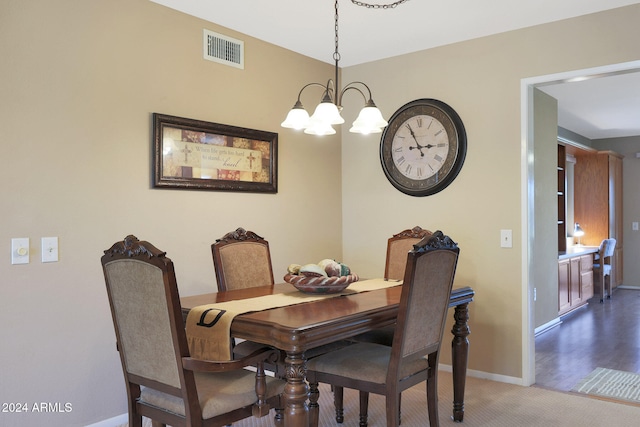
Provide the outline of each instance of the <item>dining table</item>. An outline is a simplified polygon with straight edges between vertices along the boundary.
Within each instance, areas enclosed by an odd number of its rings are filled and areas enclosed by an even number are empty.
[[[398,313],[402,285],[398,285],[374,290],[342,294],[337,297],[319,299],[307,302],[239,314],[231,321],[230,332],[231,337],[257,342],[281,350],[286,356],[284,360],[286,383],[283,394],[284,404],[284,427],[307,427],[309,423],[309,390],[305,374],[306,352],[312,349],[352,338],[363,333],[395,324]],[[452,289],[449,305],[453,309],[452,344],[453,408],[452,420],[462,423],[464,414],[464,396],[469,344],[468,305],[473,301],[474,291],[470,286]],[[190,311],[198,306],[262,297],[291,292],[293,288],[288,282],[278,284],[194,295],[181,298],[182,313],[185,319]]]

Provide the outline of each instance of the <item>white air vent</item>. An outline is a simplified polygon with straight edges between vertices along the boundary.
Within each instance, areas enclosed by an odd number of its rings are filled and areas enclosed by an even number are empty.
[[[244,42],[240,40],[235,39],[204,29],[203,32],[203,51],[204,59],[239,68],[244,69]]]

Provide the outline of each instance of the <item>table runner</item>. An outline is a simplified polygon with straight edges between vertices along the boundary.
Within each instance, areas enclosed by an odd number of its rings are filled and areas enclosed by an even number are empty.
[[[198,306],[191,309],[186,319],[186,331],[191,357],[206,360],[228,360],[232,359],[230,329],[231,323],[237,315],[325,299],[391,287],[401,285],[402,281],[389,281],[382,279],[370,279],[352,283],[349,287],[342,292],[333,294],[305,294],[292,287],[292,291],[283,293]]]

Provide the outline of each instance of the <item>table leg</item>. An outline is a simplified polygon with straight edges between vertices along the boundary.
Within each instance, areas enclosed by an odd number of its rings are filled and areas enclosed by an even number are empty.
[[[309,424],[309,410],[306,402],[308,397],[309,391],[308,386],[305,380],[305,359],[302,353],[287,352],[285,360],[286,368],[286,377],[287,383],[284,389],[284,427],[307,427]]]
[[[457,422],[462,422],[464,414],[464,396],[467,366],[468,360],[468,351],[469,343],[467,336],[471,333],[468,324],[468,303],[455,306],[454,317],[455,322],[451,332],[454,336],[452,343],[452,367],[454,403],[453,404],[453,414],[452,419]]]

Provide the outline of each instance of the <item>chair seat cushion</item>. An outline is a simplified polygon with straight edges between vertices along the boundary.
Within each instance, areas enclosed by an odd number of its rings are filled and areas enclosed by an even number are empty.
[[[198,395],[204,419],[208,419],[231,411],[235,409],[254,404],[257,399],[255,392],[255,372],[244,370],[238,370],[220,373],[194,373]],[[182,399],[145,386],[141,392],[140,401],[161,408],[170,412],[184,416],[185,412],[184,404]],[[267,376],[267,398],[283,393],[284,381]]]
[[[603,270],[603,274],[606,275],[610,275],[611,273],[612,266],[608,264],[604,264]],[[600,264],[593,264],[593,268],[596,270],[600,269]]]
[[[380,384],[384,384],[386,381],[387,371],[391,353],[391,347],[383,345],[371,343],[357,343],[347,347],[322,355],[308,361],[306,370],[319,372]],[[413,373],[425,370],[429,368],[426,358],[420,358],[403,367],[403,372]]]

